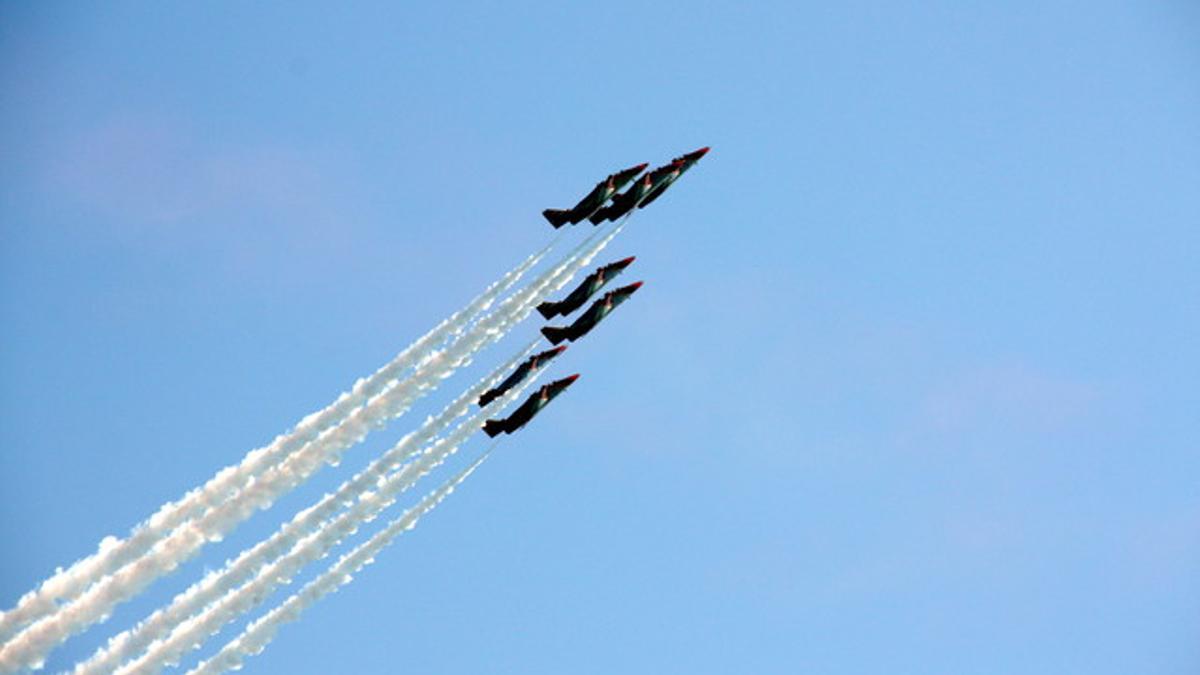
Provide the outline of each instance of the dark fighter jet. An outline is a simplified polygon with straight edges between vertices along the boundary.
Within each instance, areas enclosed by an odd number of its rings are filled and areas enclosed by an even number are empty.
[[[503,395],[526,378],[530,373],[543,366],[566,349],[566,345],[555,348],[532,356],[515,369],[508,377],[495,387],[481,395],[478,401],[479,407],[484,407],[497,398]]]
[[[638,205],[639,209],[644,208],[654,201],[681,176],[697,162],[706,155],[710,148],[706,146],[696,151],[675,158],[669,166],[674,167],[674,171],[669,172],[664,182],[657,185],[651,191]]]
[[[550,319],[557,315],[567,316],[579,308],[613,278],[620,274],[624,269],[634,261],[635,257],[630,257],[599,268],[589,275],[569,294],[563,300],[556,302],[545,302],[538,305],[537,310],[545,319]]]
[[[589,217],[590,222],[596,225],[605,220],[613,221],[636,208],[642,208],[659,197],[671,184],[708,152],[710,148],[706,147],[677,158],[670,163],[644,174],[625,192],[614,196],[612,202]]]
[[[591,216],[598,210],[627,183],[646,168],[647,164],[643,164],[609,175],[606,179],[599,182],[592,191],[582,199],[579,203],[569,210],[547,209],[543,211],[543,215],[556,229],[567,223],[576,224]]]
[[[597,225],[606,220],[614,221],[633,210],[651,191],[666,180],[668,175],[674,171],[674,165],[667,165],[644,174],[638,178],[628,190],[613,197],[612,202],[589,217],[590,223]]]
[[[536,415],[555,397],[567,389],[580,375],[577,374],[542,386],[539,391],[534,393],[511,414],[505,419],[488,419],[483,426],[483,431],[490,437],[494,437],[502,433],[512,434],[529,422]]]
[[[628,286],[616,289],[607,293],[593,304],[586,312],[578,317],[574,323],[567,327],[556,327],[548,326],[541,329],[542,334],[553,344],[557,345],[564,340],[574,341],[585,335],[610,313],[617,306],[626,300],[641,286],[643,282],[637,282]]]

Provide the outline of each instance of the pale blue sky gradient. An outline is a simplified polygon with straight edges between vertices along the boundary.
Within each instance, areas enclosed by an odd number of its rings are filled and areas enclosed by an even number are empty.
[[[583,378],[423,523],[249,663],[250,672],[589,673],[1196,673],[1200,666],[1200,51],[1200,11],[1193,2],[1011,3],[453,3],[356,3],[337,12],[316,4],[6,3],[0,14],[0,606],[8,608],[30,587],[290,426],[382,363],[554,235],[539,210],[569,205],[609,171],[711,145],[714,150],[663,198],[637,216],[601,260],[638,256],[622,280],[647,282],[633,300],[555,363],[554,377],[581,371]],[[54,654],[51,668],[68,666],[348,476],[535,332],[532,319],[423,405],[112,617]],[[237,623],[184,664],[212,652],[241,629]],[[477,438],[455,467],[485,447]]]

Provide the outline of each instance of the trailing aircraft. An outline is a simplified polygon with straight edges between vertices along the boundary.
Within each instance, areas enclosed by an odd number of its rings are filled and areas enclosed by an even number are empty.
[[[575,341],[588,333],[616,307],[626,300],[641,287],[643,282],[639,281],[631,285],[616,289],[607,293],[600,299],[594,302],[590,308],[570,325],[566,327],[560,327],[546,326],[541,329],[542,334],[553,344],[557,345],[564,340]]]
[[[490,437],[494,437],[502,433],[512,434],[521,428],[540,412],[550,401],[568,388],[580,376],[576,374],[545,385],[535,392],[512,413],[507,418],[487,420],[483,426],[483,431]]]
[[[644,170],[649,165],[644,163],[613,174],[600,182],[578,203],[569,210],[547,209],[542,212],[544,216],[556,230],[566,223],[576,224],[589,217],[603,207],[605,203],[627,183]]]
[[[533,355],[519,366],[502,382],[480,396],[478,403],[479,407],[484,407],[494,400],[507,392],[522,381],[531,373],[538,368],[542,367],[565,350],[565,345]]]
[[[563,300],[556,302],[543,302],[536,307],[538,311],[545,319],[550,319],[557,315],[568,316],[580,307],[613,278],[619,274],[636,259],[632,257],[614,262],[599,268],[589,275],[572,291]]]

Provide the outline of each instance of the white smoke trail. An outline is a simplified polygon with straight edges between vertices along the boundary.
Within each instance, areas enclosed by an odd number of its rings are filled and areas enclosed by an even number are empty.
[[[239,668],[246,657],[260,653],[270,642],[282,624],[297,620],[304,610],[325,596],[353,580],[353,575],[372,562],[377,554],[400,534],[415,527],[420,517],[434,508],[487,459],[487,452],[468,467],[368,540],[342,557],[325,572],[307,584],[298,592],[259,619],[250,624],[237,638],[224,646],[222,650],[190,671],[188,675],[219,673]]]
[[[469,328],[442,352],[434,353],[418,366],[416,373],[352,413],[340,426],[327,430],[314,441],[248,482],[247,487],[192,521],[186,522],[138,559],[96,583],[74,601],[32,625],[0,649],[0,671],[39,666],[48,652],[71,635],[106,617],[115,605],[125,601],[194,555],[207,540],[218,540],[257,509],[269,507],[279,496],[305,480],[326,461],[337,461],[341,452],[363,438],[372,427],[405,411],[417,398],[465,364],[482,348],[496,341],[524,319],[546,294],[560,289],[622,230],[623,222],[593,244],[600,231],[591,236],[555,266],[500,303],[494,311]]]
[[[262,602],[279,586],[286,583],[306,565],[326,556],[329,551],[394,503],[399,496],[457,451],[459,447],[478,432],[483,420],[515,401],[541,372],[540,368],[500,399],[477,411],[460,423],[455,430],[426,449],[418,459],[379,482],[376,490],[363,492],[354,505],[307,536],[295,539],[291,550],[274,562],[259,569],[253,580],[229,592],[196,616],[179,624],[166,639],[156,641],[142,657],[121,666],[116,673],[159,673],[164,666],[176,664],[185,653],[200,646],[207,637],[219,631],[224,625],[249,611]]]
[[[342,452],[387,420],[402,413],[440,378],[450,375],[439,364],[438,345],[451,337],[460,339],[472,320],[490,307],[498,297],[545,256],[546,248],[531,256],[460,311],[413,344],[375,374],[356,383],[352,391],[321,412],[304,419],[292,434],[280,437],[268,447],[250,453],[240,465],[226,468],[200,489],[163,508],[122,543],[108,537],[102,544],[102,551],[59,574],[23,599],[16,610],[5,615],[15,624],[35,615],[43,616],[0,648],[0,673],[23,667],[38,668],[48,651],[74,633],[106,617],[112,606],[125,600],[188,558],[209,540],[218,540],[234,525],[253,513],[256,507],[266,508],[282,490],[289,489],[318,469],[323,461],[336,462]],[[397,384],[394,379],[413,365],[435,370],[438,377],[410,377]],[[235,490],[239,483],[248,486],[249,503],[238,509],[232,505],[247,501]],[[297,439],[310,438],[322,424],[328,427],[305,445]],[[74,601],[61,607],[55,598],[73,595]],[[187,517],[204,516],[198,528]],[[341,422],[329,428],[329,421],[340,415]],[[275,458],[275,466],[268,466],[268,456]]]
[[[278,460],[316,438],[318,434],[336,424],[369,399],[379,394],[402,373],[428,356],[431,351],[447,339],[456,336],[542,259],[548,251],[547,247],[528,258],[489,287],[466,306],[408,347],[372,375],[359,380],[332,404],[300,421],[292,431],[277,437],[268,445],[248,453],[239,465],[223,468],[201,487],[191,491],[179,500],[163,505],[152,517],[135,527],[128,538],[122,540],[109,536],[101,541],[97,552],[56,573],[20,599],[15,608],[0,614],[0,645],[4,643],[19,629],[58,610],[61,603],[76,598],[98,579],[122,567],[143,554],[179,525],[225,499],[232,491],[242,487],[249,478],[276,464]]]
[[[404,521],[411,511],[347,555],[330,569],[262,618],[254,622],[237,638],[228,644],[216,655],[193,669],[189,674],[216,673],[239,668],[246,657],[261,652],[274,636],[281,624],[298,619],[303,610],[324,596],[351,580],[351,575],[373,560],[374,555],[391,541],[402,529],[411,529],[415,521],[406,525]],[[594,235],[582,244],[575,254],[556,269],[548,272],[530,286],[541,289],[539,295],[560,288],[581,268],[587,265],[623,228],[623,220],[612,232],[592,245],[588,245]],[[449,453],[438,452],[436,445],[418,460],[407,466],[397,476],[413,472],[419,478],[441,463]],[[236,593],[242,598],[253,599],[262,591],[249,585]],[[173,651],[165,647],[163,651],[168,660],[177,659],[182,652],[178,644]],[[531,304],[522,309],[516,308],[515,314],[521,317],[533,308]],[[220,626],[209,624],[200,629],[211,632],[217,630]],[[269,579],[271,574],[263,574]]]
[[[97,675],[111,672],[122,662],[140,653],[183,621],[247,580],[264,565],[287,552],[295,543],[310,533],[361,493],[371,489],[458,418],[466,414],[482,393],[493,386],[538,346],[535,339],[505,363],[467,390],[435,416],[430,416],[421,427],[407,435],[351,479],[342,483],[334,493],[327,494],[313,506],[300,512],[267,539],[244,551],[221,570],[213,572],[174,598],[169,606],[159,610],[135,626],[112,638],[89,659],[75,666],[75,675]]]

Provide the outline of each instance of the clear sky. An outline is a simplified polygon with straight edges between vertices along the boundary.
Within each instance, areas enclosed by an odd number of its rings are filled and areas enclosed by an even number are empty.
[[[251,672],[300,673],[1196,673],[1200,665],[1200,10],[1193,2],[1015,2],[1011,3],[355,3],[335,11],[316,3],[5,3],[0,13],[0,600],[5,609],[54,569],[84,555],[333,399],[554,235],[538,212],[571,204],[607,172],[710,145],[714,150],[663,198],[639,214],[599,261],[637,255],[624,280],[646,280],[641,292],[555,365],[554,375],[584,376],[431,516],[250,663]],[[67,666],[317,498],[535,333],[533,319],[421,406],[134,602],[54,654],[50,667]],[[211,653],[241,628],[237,623],[185,663]],[[486,446],[480,437],[453,464],[459,467]]]

